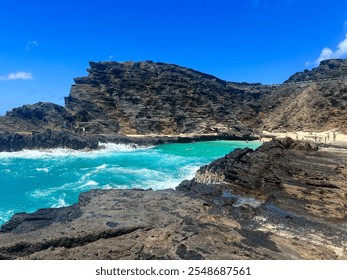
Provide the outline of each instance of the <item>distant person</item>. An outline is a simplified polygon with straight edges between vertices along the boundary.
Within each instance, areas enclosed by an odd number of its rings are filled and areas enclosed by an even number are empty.
[[[327,135],[327,139],[329,142],[330,138],[330,133],[328,131]]]
[[[333,136],[333,141],[336,141],[336,133],[334,131]]]

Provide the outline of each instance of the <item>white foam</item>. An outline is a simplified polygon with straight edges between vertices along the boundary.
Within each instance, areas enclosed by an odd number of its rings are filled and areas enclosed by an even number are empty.
[[[81,188],[89,187],[93,186],[97,186],[100,184],[92,180],[89,181],[79,187],[78,188],[78,189]]]
[[[50,207],[55,208],[64,207],[69,205],[70,204],[66,203],[65,199],[66,195],[64,192],[60,197],[56,199],[54,197],[54,199],[56,202],[52,204],[52,206]]]
[[[171,173],[167,173],[149,170],[149,172],[158,172],[157,176],[158,180],[153,179],[147,180],[142,181],[141,184],[133,184],[132,183],[131,188],[135,188],[146,189],[150,188],[154,190],[159,190],[173,188],[177,187],[183,180],[187,180],[192,179],[195,175],[195,173],[199,167],[200,166],[192,165],[188,165],[181,168],[180,169],[180,176],[178,177],[174,177],[169,174]],[[149,173],[149,178],[153,178],[152,174]]]
[[[107,184],[103,186],[102,185],[101,189],[114,189],[115,187],[115,186],[111,184]]]
[[[16,152],[0,152],[0,159],[13,158],[34,159],[48,158],[55,157],[62,157],[70,155],[76,153],[76,151],[67,149],[63,149],[58,148],[58,149],[37,150],[24,150]]]
[[[49,196],[53,193],[57,191],[59,189],[57,188],[51,188],[47,189],[37,189],[29,193],[26,194],[28,195],[35,198],[41,198]]]
[[[41,172],[43,172],[48,173],[49,171],[49,169],[47,168],[37,168],[34,170]]]
[[[0,225],[1,225],[9,220],[15,213],[15,211],[13,210],[1,211],[0,209]]]
[[[101,143],[100,141],[99,146],[100,147],[104,147],[103,151],[110,151],[123,152],[127,152],[136,150],[141,149],[148,149],[149,147],[144,148],[146,147],[139,146],[135,144],[123,144],[105,143]]]
[[[96,170],[101,170],[106,169],[108,165],[107,164],[103,164],[101,165],[96,167]]]
[[[62,148],[48,149],[29,150],[25,150],[14,152],[0,152],[0,159],[14,158],[33,159],[41,159],[57,157],[64,157],[68,156],[81,157],[94,157],[112,152],[128,152],[152,148],[153,147],[144,147],[134,146],[134,144],[129,145],[125,144],[101,143],[99,143],[100,149],[96,150],[75,150]]]

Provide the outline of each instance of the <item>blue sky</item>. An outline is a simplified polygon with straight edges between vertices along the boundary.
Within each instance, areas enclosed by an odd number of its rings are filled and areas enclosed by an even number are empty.
[[[178,64],[211,74],[226,80],[268,83],[280,83],[296,72],[317,66],[318,60],[335,57],[347,57],[347,0],[215,0],[211,1],[197,0],[125,0],[121,1],[113,0],[84,1],[76,0],[43,1],[39,0],[0,0],[0,115],[15,107],[40,101],[49,101],[63,105],[63,97],[68,95],[74,77],[87,75],[86,69],[89,61],[105,61],[109,60],[124,61],[137,61],[150,60]]]

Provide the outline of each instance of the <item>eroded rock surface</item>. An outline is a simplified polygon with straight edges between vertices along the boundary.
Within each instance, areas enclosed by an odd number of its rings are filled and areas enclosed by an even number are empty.
[[[62,130],[51,130],[49,129],[44,131],[38,132],[34,131],[30,133],[0,132],[0,152],[5,151],[9,152],[18,151],[25,149],[38,149],[61,148],[68,148],[77,150],[82,149],[94,149],[98,148],[98,140],[96,137],[88,136],[84,136],[72,133],[68,131]]]
[[[0,259],[28,259],[346,259],[347,255],[346,221],[347,169],[346,165],[347,153],[339,151],[319,151],[307,143],[285,139],[272,141],[263,145],[255,151],[249,149],[237,150],[214,162],[200,169],[193,180],[183,182],[174,190],[153,191],[149,190],[94,190],[81,194],[77,204],[59,209],[46,209],[30,214],[21,213],[14,215],[12,219],[1,228],[0,239]]]
[[[151,61],[139,62],[90,62],[90,66],[88,76],[75,78],[75,83],[71,88],[69,96],[65,98],[65,107],[42,102],[13,109],[0,119],[0,132],[14,133],[19,136],[12,139],[21,147],[22,135],[49,130],[66,131],[79,137],[88,135],[94,138],[104,137],[111,141],[125,135],[157,135],[163,137],[167,135],[203,135],[227,136],[234,139],[249,139],[256,137],[262,130],[275,131],[321,131],[334,130],[347,133],[347,66],[346,59],[322,61],[319,67],[296,74],[280,85],[269,85],[228,82],[207,74],[173,64],[155,63]],[[0,143],[7,140],[0,137]],[[62,144],[57,141],[57,147]],[[27,148],[31,148],[28,143]]]

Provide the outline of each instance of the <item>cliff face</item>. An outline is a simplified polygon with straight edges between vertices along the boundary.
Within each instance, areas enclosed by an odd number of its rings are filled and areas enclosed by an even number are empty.
[[[154,134],[204,133],[223,132],[230,130],[257,127],[257,101],[260,92],[264,87],[257,85],[228,83],[215,77],[175,65],[149,62],[125,63],[108,62],[106,63],[90,63],[89,77],[76,78],[69,95],[66,99],[66,109],[74,114],[76,123],[80,126],[84,126],[90,131],[97,133]]]
[[[288,79],[284,84],[263,100],[265,106],[263,110],[268,115],[263,119],[262,128],[270,130],[300,130],[323,131],[335,129],[342,132],[347,132],[347,121],[346,117],[347,111],[347,59],[333,59],[331,60],[322,61],[320,65],[310,71],[306,70],[295,74]],[[267,104],[271,105],[272,102],[272,108],[266,109]]]
[[[262,120],[261,128],[265,130],[294,131],[320,131],[335,130],[347,133],[347,120],[345,116],[347,115],[347,80],[332,80],[306,83],[297,85],[295,84],[288,85],[284,84],[271,94],[262,100],[264,116]]]
[[[266,86],[260,84],[230,83],[209,75],[175,65],[149,62],[127,63],[108,62],[104,63],[91,63],[88,77],[76,78],[69,97],[66,98],[66,109],[73,115],[78,126],[86,126],[88,130],[94,133],[157,134],[204,133],[216,132],[234,134],[238,131],[263,130],[314,130],[318,131],[336,129],[346,133],[347,93],[347,60],[329,60],[322,62],[320,66],[310,71],[295,74],[282,85]]]
[[[241,138],[261,130],[282,131],[310,130],[321,131],[334,129],[343,132],[347,132],[347,60],[324,60],[319,67],[293,75],[283,85],[266,86],[259,84],[235,83],[227,82],[206,74],[190,69],[171,64],[144,62],[127,62],[123,63],[111,62],[91,62],[88,76],[76,78],[64,107],[48,103],[39,103],[16,108],[0,118],[0,132],[29,133],[33,131],[56,130],[67,130],[72,133],[94,135],[105,134],[111,137],[121,134],[145,134],[174,135],[191,133],[198,134],[215,133],[219,135],[233,135]]]

